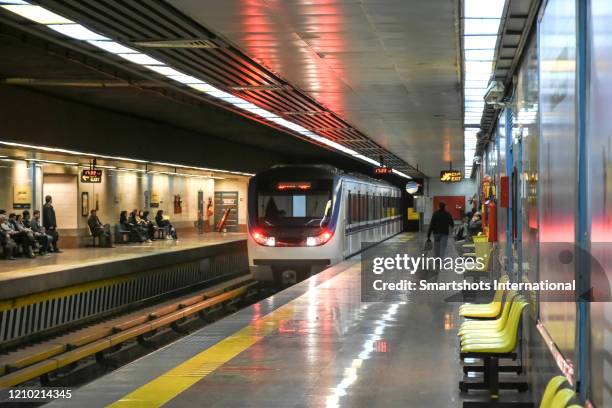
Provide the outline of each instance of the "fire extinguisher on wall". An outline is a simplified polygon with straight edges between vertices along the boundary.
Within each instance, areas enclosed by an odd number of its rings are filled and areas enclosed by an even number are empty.
[[[488,209],[487,213],[488,222],[487,222],[489,230],[488,237],[488,242],[497,242],[497,209],[494,200],[490,199],[488,205]]]

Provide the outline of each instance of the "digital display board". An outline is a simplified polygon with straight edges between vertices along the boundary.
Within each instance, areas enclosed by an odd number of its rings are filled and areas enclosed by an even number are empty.
[[[81,182],[86,183],[101,183],[102,175],[103,174],[102,170],[98,169],[84,169],[81,173]]]
[[[440,181],[445,182],[458,182],[462,180],[462,172],[459,170],[444,170],[440,172]]]
[[[277,185],[277,189],[280,190],[307,190],[311,189],[312,185],[310,182],[279,182]]]
[[[393,170],[391,167],[378,167],[374,169],[374,174],[377,175],[383,175],[392,174]]]

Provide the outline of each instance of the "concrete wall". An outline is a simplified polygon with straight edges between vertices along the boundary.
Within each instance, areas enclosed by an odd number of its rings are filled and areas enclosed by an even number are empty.
[[[246,229],[247,191],[248,177],[234,176],[221,180],[139,172],[104,169],[101,183],[81,183],[80,178],[81,167],[54,164],[34,165],[23,160],[12,160],[0,159],[0,208],[12,212],[21,213],[23,209],[14,209],[13,194],[15,186],[29,186],[31,191],[30,212],[34,209],[40,209],[46,194],[52,195],[63,247],[73,247],[83,244],[83,237],[88,236],[87,215],[83,215],[83,211],[98,208],[98,215],[102,222],[113,225],[117,223],[122,210],[130,211],[134,209],[149,210],[153,218],[158,209],[162,209],[176,227],[184,229],[193,229],[198,216],[198,192],[203,191],[205,207],[209,197],[214,199],[214,191],[239,191],[238,217],[240,226]],[[181,211],[176,213],[174,202],[176,196],[180,196],[181,204]],[[159,197],[159,207],[151,207],[151,198],[153,194]],[[83,207],[83,193],[87,193],[89,203]]]

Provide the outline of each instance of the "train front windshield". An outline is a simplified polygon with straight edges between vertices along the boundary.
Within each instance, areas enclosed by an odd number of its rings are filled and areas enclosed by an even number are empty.
[[[319,228],[324,226],[328,221],[331,209],[331,180],[314,182],[277,182],[260,189],[257,196],[258,208],[258,222],[261,227],[306,227]]]

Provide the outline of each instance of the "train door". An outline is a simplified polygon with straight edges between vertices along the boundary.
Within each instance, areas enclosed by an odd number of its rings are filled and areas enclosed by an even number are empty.
[[[225,230],[228,232],[238,232],[238,191],[215,191],[214,213],[215,227],[217,227],[222,219],[227,210],[229,213],[225,225]]]

